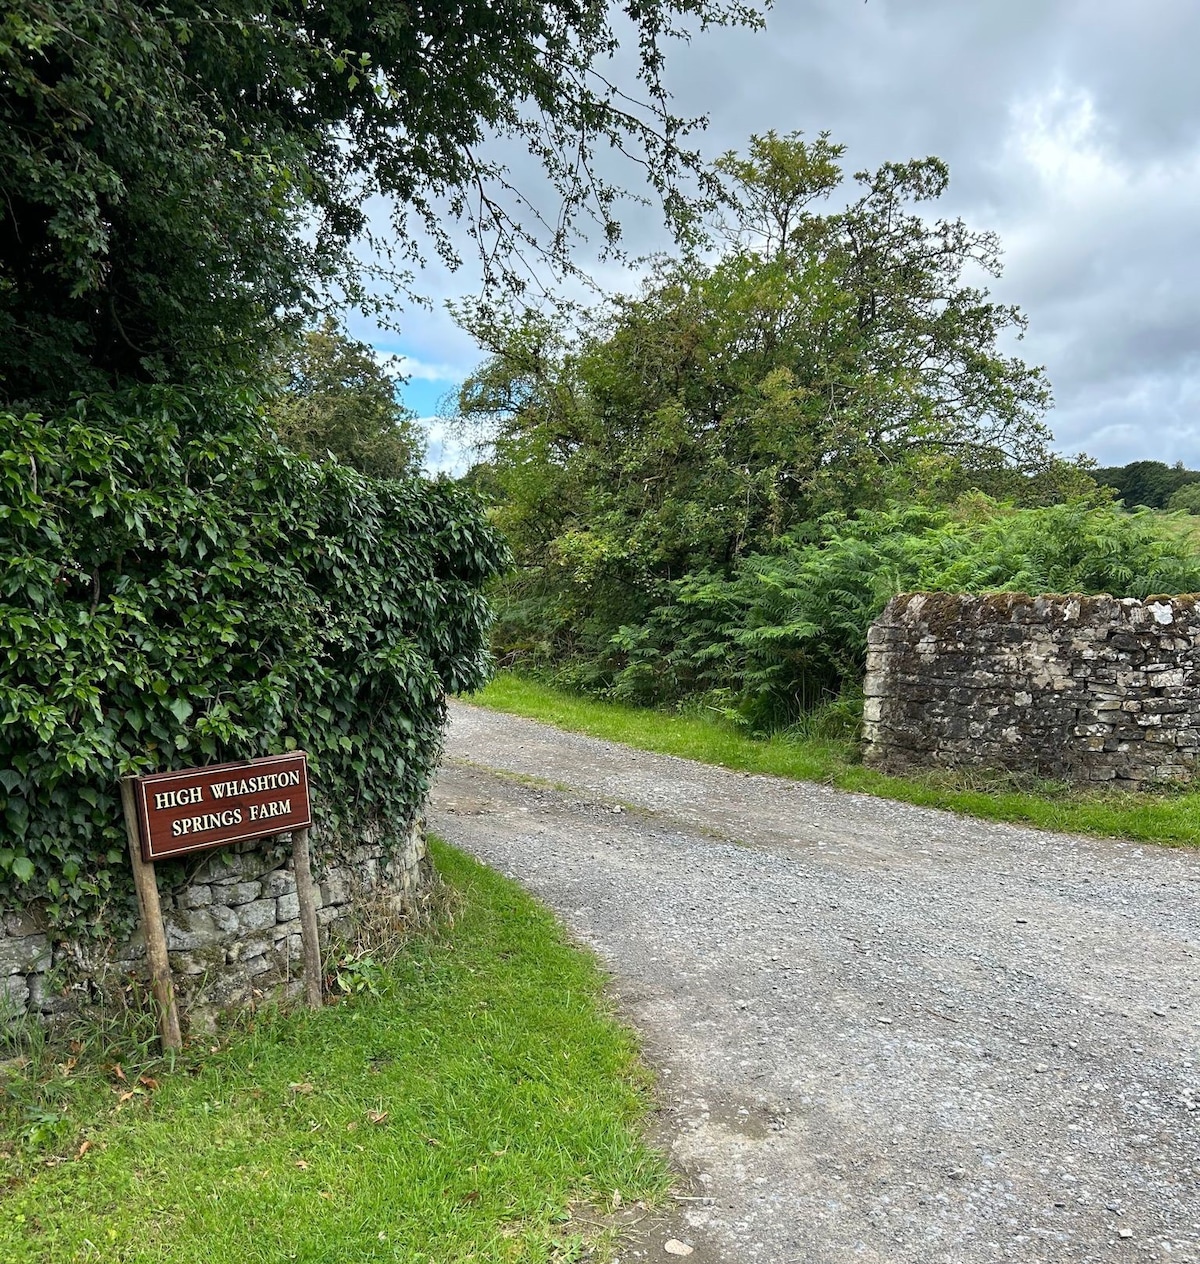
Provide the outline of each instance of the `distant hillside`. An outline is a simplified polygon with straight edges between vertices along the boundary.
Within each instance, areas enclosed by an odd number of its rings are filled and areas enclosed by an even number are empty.
[[[1130,508],[1141,505],[1157,509],[1167,508],[1172,497],[1182,488],[1200,481],[1200,471],[1184,469],[1182,462],[1170,467],[1162,461],[1144,460],[1133,462],[1121,467],[1100,468],[1092,472],[1097,482],[1115,489],[1118,497]],[[1194,513],[1190,504],[1177,504],[1174,508],[1187,508]]]

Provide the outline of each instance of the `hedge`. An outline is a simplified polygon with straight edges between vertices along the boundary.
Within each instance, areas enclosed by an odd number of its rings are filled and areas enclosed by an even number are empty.
[[[118,934],[133,924],[134,906],[117,786],[123,775],[303,749],[310,755],[317,834],[328,843],[350,839],[373,819],[396,841],[422,802],[439,749],[446,693],[475,688],[486,678],[487,609],[480,586],[506,564],[503,545],[470,495],[448,482],[372,480],[334,463],[318,464],[285,451],[265,430],[250,403],[154,388],[79,401],[61,418],[0,414],[0,532],[6,561],[0,584],[0,908],[42,900],[52,923],[74,934]]]

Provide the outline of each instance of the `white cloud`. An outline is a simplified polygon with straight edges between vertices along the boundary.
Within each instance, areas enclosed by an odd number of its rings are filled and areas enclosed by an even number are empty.
[[[460,477],[471,465],[472,455],[468,446],[454,428],[439,417],[420,418],[417,424],[424,429],[427,437],[427,447],[424,465],[425,472],[430,475],[445,473]]]
[[[463,382],[470,370],[454,365],[442,363],[429,363],[412,356],[401,354],[397,358],[398,367],[402,373],[413,380],[457,385]]]
[[[1060,444],[1069,451],[1089,450],[1107,465],[1151,456],[1200,465],[1200,266],[1189,209],[1200,203],[1200,143],[1156,153],[1123,150],[1091,91],[1059,84],[1014,103],[1009,135],[998,165],[1023,191],[1022,203],[1003,235],[1009,252],[1004,293],[1030,310],[1034,324],[1027,348],[1045,360],[1060,403],[1051,420]]]
[[[376,361],[383,367],[397,371],[412,380],[453,385],[460,385],[465,379],[471,369],[448,363],[431,363],[403,352],[390,350],[376,346],[374,349]]]

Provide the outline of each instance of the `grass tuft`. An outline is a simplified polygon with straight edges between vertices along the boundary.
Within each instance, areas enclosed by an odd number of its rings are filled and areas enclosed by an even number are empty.
[[[972,770],[933,772],[918,776],[888,776],[860,765],[854,742],[792,731],[763,739],[750,737],[718,715],[674,714],[581,697],[511,673],[501,673],[469,702],[647,750],[675,755],[738,770],[820,782],[848,790],[1001,822],[1030,825],[1038,828],[1181,846],[1200,846],[1200,792],[1171,789],[1134,791],[1077,789]]]
[[[173,1075],[149,1063],[122,1063],[116,1046],[103,1058],[38,1046],[0,1066],[0,1254],[6,1263],[92,1261],[265,1264],[294,1259],[309,1264],[559,1262],[585,1258],[598,1230],[571,1217],[572,1206],[660,1196],[668,1185],[664,1162],[645,1145],[638,1125],[647,1107],[646,1078],[631,1035],[612,1018],[602,996],[603,980],[592,959],[568,944],[551,916],[513,884],[442,844],[434,844],[437,866],[456,894],[453,928],[419,935],[378,976],[378,996],[367,990],[319,1012],[259,1013],[216,1042],[190,1046]]]

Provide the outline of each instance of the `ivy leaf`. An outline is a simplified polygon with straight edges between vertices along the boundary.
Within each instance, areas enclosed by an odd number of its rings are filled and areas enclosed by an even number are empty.
[[[175,699],[168,705],[170,710],[181,724],[187,723],[188,718],[194,713],[194,708],[191,703],[181,697]]]
[[[17,879],[22,883],[26,883],[30,881],[34,875],[35,869],[33,862],[27,857],[22,857],[15,858],[12,864],[12,872]]]

